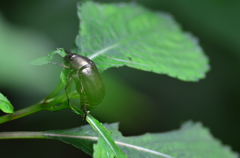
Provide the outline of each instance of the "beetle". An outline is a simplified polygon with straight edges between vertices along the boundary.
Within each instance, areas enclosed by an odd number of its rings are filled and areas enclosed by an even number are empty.
[[[104,97],[105,93],[105,88],[99,72],[94,62],[88,58],[84,56],[66,51],[64,51],[68,54],[64,57],[65,64],[69,66],[65,66],[63,67],[71,69],[71,73],[69,75],[68,82],[65,87],[65,91],[69,102],[67,91],[66,91],[72,78],[73,78],[76,84],[76,89],[80,96],[80,102],[81,108],[84,112],[85,114],[83,119],[86,120],[86,117],[89,111],[93,109],[101,103]]]

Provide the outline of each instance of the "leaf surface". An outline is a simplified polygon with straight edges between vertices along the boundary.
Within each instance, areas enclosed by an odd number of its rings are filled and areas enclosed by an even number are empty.
[[[46,56],[39,58],[36,59],[30,62],[32,63],[29,64],[34,65],[42,65],[51,63],[53,64],[52,60],[54,59],[54,55],[57,54],[58,54],[62,57],[64,57],[66,54],[63,48],[57,48],[57,49],[51,52]]]
[[[106,143],[102,137],[99,137],[98,139],[98,143],[96,144],[94,144],[94,153],[93,157],[96,158],[113,158],[114,156],[114,155],[109,147],[106,146]]]
[[[162,74],[166,74],[172,77],[175,77],[185,81],[196,81],[204,77],[209,68],[207,58],[198,44],[197,39],[188,34],[184,33],[171,16],[165,13],[153,12],[145,8],[134,3],[104,4],[100,4],[90,1],[78,5],[78,15],[81,22],[80,25],[80,32],[76,39],[76,48],[74,52],[88,57],[96,63],[101,72],[111,67],[117,67],[126,65],[130,67]]]
[[[90,131],[92,137],[87,137],[92,143],[87,140],[76,140],[76,138],[80,138],[83,136],[76,136],[80,133],[77,133],[77,131],[82,129],[77,129],[75,134],[77,135],[75,136],[68,136],[64,134],[68,134],[68,130],[63,130],[64,135],[60,140],[73,145],[78,148],[81,149],[91,156],[93,155],[93,143],[97,141],[98,139],[100,140],[98,144],[95,148],[98,152],[94,154],[97,155],[97,158],[101,155],[107,154],[107,155],[111,157],[126,158],[126,156],[119,148],[115,143],[111,135],[111,132],[105,127],[97,120],[89,114],[88,114],[86,118],[86,120],[90,125],[85,126],[83,127],[87,127],[87,132],[89,133]],[[85,115],[83,111],[77,106],[71,104],[71,108],[77,113],[83,115],[81,116]],[[59,131],[54,131],[52,132],[57,132],[59,135]],[[80,143],[71,143],[74,142],[77,141]],[[53,138],[58,139],[58,137],[56,134],[57,138],[53,137]],[[60,135],[61,133],[63,131],[60,131]],[[66,136],[68,138],[63,138]],[[79,132],[83,132],[81,131],[79,131]]]
[[[209,158],[237,158],[238,156],[236,153],[232,152],[228,146],[224,146],[217,140],[213,138],[209,131],[205,128],[199,123],[186,122],[179,130],[177,130],[164,133],[157,133],[153,134],[149,133],[139,136],[125,137],[118,131],[118,124],[105,124],[104,126],[110,131],[112,136],[116,143],[119,147],[128,157],[155,158]],[[45,135],[53,139],[57,139],[73,145],[78,148],[82,149],[88,154],[92,155],[93,151],[93,144],[97,142],[98,138],[98,134],[88,125],[82,127],[65,130],[51,131],[45,133]],[[95,151],[94,155],[100,155],[108,152],[107,146],[103,145],[102,141],[101,139],[99,144],[94,146]]]
[[[0,110],[1,110],[6,113],[14,113],[14,108],[8,99],[1,93],[0,94]]]

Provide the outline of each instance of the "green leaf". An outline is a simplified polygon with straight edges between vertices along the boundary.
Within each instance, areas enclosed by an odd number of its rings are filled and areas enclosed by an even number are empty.
[[[177,130],[164,133],[156,133],[154,134],[148,133],[140,136],[124,137],[122,135],[118,130],[118,124],[105,124],[104,126],[110,131],[112,136],[116,143],[128,157],[155,158],[197,158],[237,158],[238,156],[236,153],[232,152],[228,146],[224,146],[217,140],[213,138],[209,131],[205,128],[199,123],[186,122],[179,130]],[[45,135],[53,139],[57,139],[62,141],[73,145],[78,148],[82,149],[91,156],[93,152],[93,145],[98,139],[98,134],[88,125],[82,127],[65,130],[59,130],[46,132]],[[103,149],[107,148],[103,143],[103,138],[99,139],[98,144],[94,146],[95,151],[94,156],[102,155],[104,153],[108,153],[110,149]]]
[[[92,155],[93,153],[93,143],[99,139],[103,139],[100,144],[104,146],[105,150],[100,152],[107,153],[110,155],[113,155],[120,158],[124,158],[126,157],[124,153],[118,148],[111,136],[111,132],[104,127],[101,123],[89,114],[88,114],[86,118],[86,120],[91,126],[91,128],[90,127],[89,125],[85,127],[87,127],[87,133],[88,133],[97,137],[88,137],[87,140],[81,140],[81,136],[79,137],[80,139],[78,140],[77,141],[78,137],[73,137],[76,135],[77,136],[83,132],[85,133],[84,129],[81,127],[75,131],[75,129],[73,129],[73,132],[70,128],[70,133],[74,135],[74,136],[66,137],[67,138],[61,137],[55,137],[51,135],[50,134],[50,138],[61,140],[67,143],[71,144],[80,149],[81,149],[87,153],[87,154]],[[79,114],[84,115],[84,112],[76,106],[73,105],[71,106],[74,111]],[[51,131],[49,132],[53,132],[56,134],[65,134],[63,135],[69,134],[69,130],[62,130],[60,131]],[[96,131],[95,132],[91,131],[88,130],[92,128]]]
[[[94,153],[93,157],[96,158],[112,158],[114,157],[114,153],[110,150],[110,148],[106,146],[106,143],[102,137],[100,137],[98,138],[98,142],[96,145],[95,143],[93,147],[94,149]]]
[[[3,112],[8,113],[14,113],[14,108],[11,104],[9,100],[1,93],[0,94],[0,108]]]
[[[45,57],[38,58],[30,62],[31,65],[40,65],[49,64],[49,63],[52,59],[48,56],[43,56]]]
[[[55,54],[59,54],[62,58],[63,57],[67,54],[66,53],[63,48],[57,48],[56,50],[51,52],[46,56],[33,60],[30,64],[33,65],[37,65],[52,64],[56,64],[62,66],[60,63],[53,62],[54,56]],[[60,75],[61,82],[62,81],[65,85],[68,81],[68,76],[70,72],[69,70],[65,69],[64,68]]]
[[[98,134],[99,135],[98,139],[103,140],[99,142],[105,147],[100,146],[106,150],[98,152],[97,155],[105,153],[108,153],[110,155],[116,155],[118,157],[125,158],[125,154],[117,147],[114,141],[111,136],[111,132],[102,125],[102,123],[101,123],[89,114],[88,114],[86,118],[86,120],[90,125]],[[72,105],[71,105],[71,107],[77,114],[81,114],[83,117],[85,114],[78,106]],[[101,142],[103,141],[104,139],[104,142]],[[101,147],[96,147],[99,148]]]
[[[123,66],[125,65],[130,67],[162,74],[166,74],[172,77],[175,77],[185,81],[196,81],[204,77],[209,68],[207,58],[198,44],[197,39],[188,34],[184,33],[169,14],[158,12],[153,12],[141,6],[134,3],[102,4],[100,4],[90,1],[78,5],[78,15],[80,19],[80,32],[76,39],[76,44],[75,53],[78,53],[88,57],[96,63],[100,71],[108,69],[106,68]]]
[[[69,69],[64,68],[61,72],[60,77],[61,81],[66,85],[69,79],[68,78],[68,77],[71,72],[72,71],[67,70]]]
[[[101,155],[105,153],[107,153],[109,156],[114,155],[114,157],[125,158],[126,158],[126,156],[116,145],[112,137],[111,138],[112,133],[106,128],[97,120],[90,115],[87,116],[87,121],[99,135],[100,142],[99,142],[101,146],[101,149],[104,148],[101,152],[96,153],[95,155]],[[99,148],[98,146],[97,148]]]
[[[66,54],[63,48],[58,48],[54,51],[53,51],[46,56],[33,60],[30,64],[35,65],[42,65],[52,63],[51,61],[53,60],[55,54],[59,54],[60,56],[64,57]],[[53,64],[55,64],[54,62]]]

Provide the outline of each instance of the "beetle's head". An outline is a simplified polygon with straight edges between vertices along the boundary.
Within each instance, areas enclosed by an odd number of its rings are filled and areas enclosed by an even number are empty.
[[[75,54],[68,51],[64,51],[68,54],[64,57],[64,61],[69,64],[72,59],[74,58]]]

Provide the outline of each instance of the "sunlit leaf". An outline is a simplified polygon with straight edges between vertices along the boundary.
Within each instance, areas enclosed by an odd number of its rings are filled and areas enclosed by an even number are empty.
[[[106,144],[106,143],[102,137],[99,137],[98,139],[98,143],[96,144],[94,144],[94,153],[93,157],[96,158],[113,158],[114,156],[114,154],[111,150]]]
[[[46,56],[33,60],[30,64],[35,65],[42,65],[52,63],[53,58],[54,60],[54,55],[57,54],[58,54],[63,57],[67,54],[65,53],[64,49],[60,48],[59,48],[57,49],[56,50],[51,52]]]
[[[46,56],[38,58],[32,61],[30,64],[35,65],[53,64],[57,64],[61,66],[62,66],[61,63],[58,63],[54,62],[54,56],[55,54],[59,54],[62,57],[64,57],[66,54],[63,48],[57,48],[57,49],[51,52]],[[65,85],[68,81],[68,76],[70,72],[69,70],[65,69],[64,68],[60,75],[61,82],[62,81]]]
[[[209,68],[207,58],[198,44],[197,39],[188,34],[184,33],[171,16],[165,13],[151,11],[141,6],[134,3],[102,4],[100,4],[90,1],[78,5],[78,13],[80,21],[80,32],[76,39],[76,47],[75,52],[86,56],[95,61],[101,71],[111,67],[117,67],[125,65],[130,67],[162,74],[166,74],[186,81],[196,81],[204,77]]]
[[[31,65],[41,65],[48,64],[52,59],[48,56],[43,56],[45,57],[38,58],[30,62]]]
[[[1,93],[0,94],[0,110],[1,110],[6,113],[14,113],[14,108],[8,99]]]

